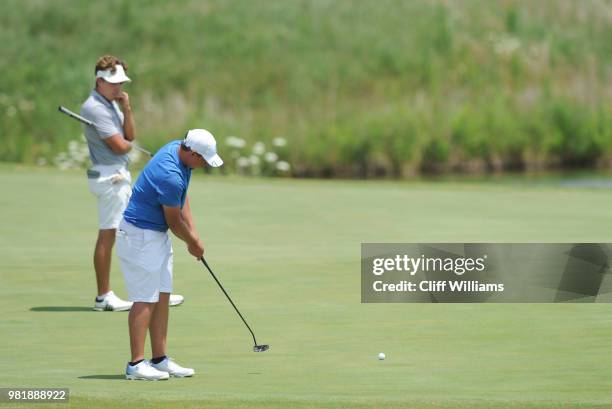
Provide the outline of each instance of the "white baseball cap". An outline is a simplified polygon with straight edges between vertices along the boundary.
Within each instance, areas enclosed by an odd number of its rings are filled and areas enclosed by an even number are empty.
[[[114,69],[110,68],[106,70],[98,70],[96,73],[96,78],[101,78],[110,83],[116,84],[119,83],[130,82],[131,80],[125,73],[124,67],[120,64],[116,64]]]
[[[215,167],[220,167],[223,163],[223,161],[217,153],[216,145],[217,145],[215,138],[210,132],[204,129],[192,129],[187,132],[183,144],[203,157],[210,166]]]

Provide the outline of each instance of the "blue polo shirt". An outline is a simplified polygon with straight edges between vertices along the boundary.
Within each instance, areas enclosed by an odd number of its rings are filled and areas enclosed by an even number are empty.
[[[133,187],[132,195],[123,216],[126,221],[140,228],[164,232],[168,230],[162,206],[175,207],[184,205],[191,174],[191,169],[180,161],[178,152],[181,141],[177,140],[169,143],[160,149],[144,168]]]

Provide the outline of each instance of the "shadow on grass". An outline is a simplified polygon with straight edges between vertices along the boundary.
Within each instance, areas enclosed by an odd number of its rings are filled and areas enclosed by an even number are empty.
[[[79,379],[85,379],[90,380],[88,379],[101,380],[125,380],[125,375],[115,374],[113,375],[92,375],[80,376]]]
[[[41,312],[82,312],[84,311],[93,312],[93,309],[91,307],[69,306],[41,306],[39,307],[34,307],[30,308],[30,311]]]

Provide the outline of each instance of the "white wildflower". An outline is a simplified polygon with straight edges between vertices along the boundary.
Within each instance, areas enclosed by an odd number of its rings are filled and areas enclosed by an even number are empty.
[[[238,167],[243,168],[248,166],[249,164],[249,159],[245,157],[239,157],[236,162]]]
[[[280,161],[276,163],[276,169],[282,172],[287,172],[289,171],[291,167],[289,163],[285,161]]]
[[[253,146],[253,153],[256,155],[260,155],[264,154],[265,150],[265,145],[261,142],[256,142]]]
[[[274,152],[267,152],[264,156],[265,161],[271,163],[276,162],[278,159],[278,155]]]
[[[238,137],[232,136],[228,136],[225,141],[228,146],[239,149],[246,147],[246,141],[243,139]]]
[[[272,142],[273,146],[278,147],[282,147],[286,146],[287,142],[285,138],[281,137],[275,137]]]

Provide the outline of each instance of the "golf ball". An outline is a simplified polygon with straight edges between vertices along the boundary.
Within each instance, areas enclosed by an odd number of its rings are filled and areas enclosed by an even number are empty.
[[[378,354],[378,359],[380,360],[384,360],[386,357],[385,353],[382,352]]]

